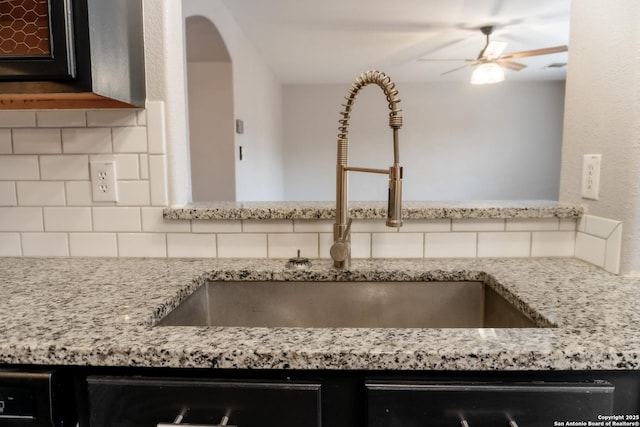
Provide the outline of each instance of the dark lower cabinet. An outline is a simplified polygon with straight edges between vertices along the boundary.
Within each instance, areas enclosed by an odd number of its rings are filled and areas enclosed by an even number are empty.
[[[87,379],[89,398],[90,426],[95,427],[145,427],[168,426],[176,423],[204,426],[273,427],[292,426],[321,427],[320,410],[320,384],[296,381],[229,381],[189,379],[112,377],[91,377]]]
[[[386,382],[367,382],[367,427],[481,426],[552,426],[569,421],[575,422],[594,423],[613,415],[614,386],[606,381],[568,382],[549,381],[537,382],[446,382],[384,381]]]
[[[256,427],[417,427],[440,426],[463,427],[493,426],[515,427],[628,426],[640,427],[640,371],[421,371],[293,370],[201,369],[59,366],[5,366],[0,367],[0,427],[169,427],[175,425],[190,427],[215,426]],[[34,383],[33,378],[54,379]]]

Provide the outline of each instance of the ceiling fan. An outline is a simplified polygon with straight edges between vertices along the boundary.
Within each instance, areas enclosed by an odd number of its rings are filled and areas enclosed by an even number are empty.
[[[484,73],[495,73],[494,78],[499,78],[495,81],[501,81],[504,77],[501,67],[515,71],[519,71],[526,67],[526,65],[518,62],[512,61],[512,59],[543,55],[568,51],[567,45],[502,54],[507,44],[506,42],[489,40],[494,28],[493,26],[484,26],[479,29],[486,37],[486,43],[476,59],[437,59],[421,58],[420,61],[464,61],[468,63],[456,68],[441,73],[442,76],[462,69],[468,67],[478,67],[473,74],[482,74],[476,72],[482,69]],[[479,83],[493,83],[494,81],[476,82]],[[472,75],[472,84],[474,82]]]

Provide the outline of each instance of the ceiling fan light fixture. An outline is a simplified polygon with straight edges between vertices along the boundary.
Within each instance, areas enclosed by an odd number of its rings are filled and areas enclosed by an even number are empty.
[[[491,84],[501,82],[504,80],[504,71],[498,64],[494,63],[482,63],[473,71],[470,83],[478,85],[487,84]]]

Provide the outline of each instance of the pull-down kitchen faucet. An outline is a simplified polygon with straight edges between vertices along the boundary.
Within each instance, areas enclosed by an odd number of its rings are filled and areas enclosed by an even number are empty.
[[[398,130],[402,127],[402,117],[397,105],[400,101],[395,85],[385,73],[378,71],[367,71],[359,76],[351,86],[346,97],[346,103],[342,104],[344,108],[341,115],[337,145],[336,194],[336,220],[333,231],[334,239],[330,252],[335,268],[345,268],[349,266],[351,257],[350,242],[350,234],[351,222],[348,211],[348,171],[389,174],[389,187],[386,225],[390,227],[398,227],[402,226],[401,210],[402,168],[399,164]],[[354,167],[348,166],[348,130],[350,114],[357,94],[365,86],[372,83],[376,84],[383,90],[390,110],[389,117],[389,125],[393,131],[394,163],[388,170],[380,169]]]

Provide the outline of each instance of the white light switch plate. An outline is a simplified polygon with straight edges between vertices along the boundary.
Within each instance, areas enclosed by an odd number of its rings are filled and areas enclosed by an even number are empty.
[[[600,169],[601,165],[601,154],[586,154],[583,158],[582,187],[581,192],[584,199],[599,200]]]

